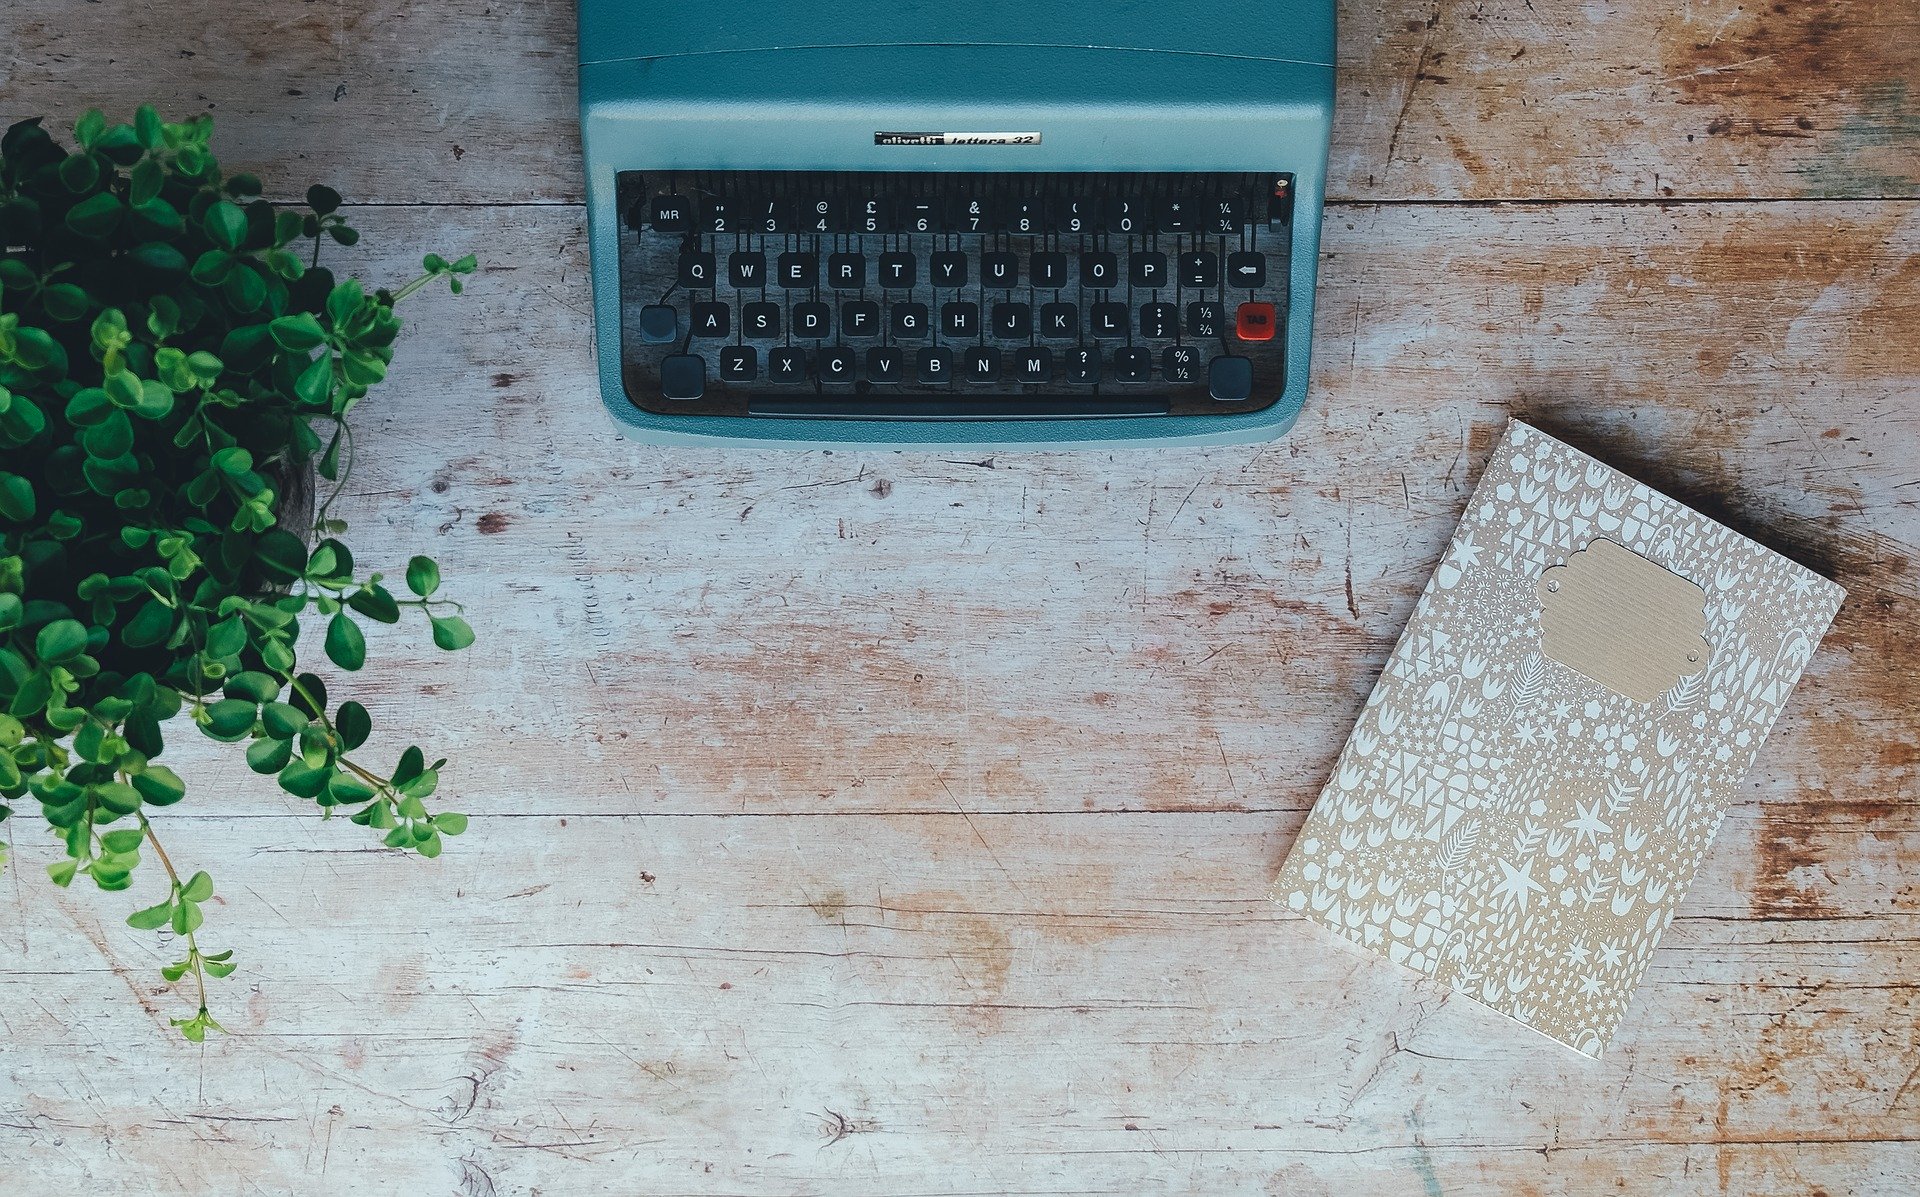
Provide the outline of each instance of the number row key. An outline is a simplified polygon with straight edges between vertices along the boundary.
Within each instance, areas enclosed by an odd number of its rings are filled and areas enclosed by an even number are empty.
[[[1064,196],[953,195],[944,197],[829,194],[810,196],[691,196],[656,194],[632,216],[659,233],[867,233],[928,232],[1032,235],[1052,232],[1071,234],[1101,231],[1132,235],[1147,233],[1235,235],[1254,217],[1242,198],[1228,196],[1168,195],[1153,201],[1122,195],[1104,197]]]

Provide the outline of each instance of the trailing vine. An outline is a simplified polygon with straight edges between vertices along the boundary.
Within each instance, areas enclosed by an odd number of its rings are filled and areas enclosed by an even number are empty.
[[[77,121],[71,153],[31,120],[0,136],[0,820],[31,798],[65,850],[46,870],[61,887],[84,875],[103,891],[127,890],[147,848],[167,877],[164,899],[127,917],[131,927],[170,933],[186,954],[161,970],[167,982],[194,981],[195,1013],[171,1021],[192,1041],[220,1026],[209,1013],[206,981],[233,973],[232,952],[202,950],[203,906],[216,892],[209,872],[179,873],[151,816],[185,798],[187,782],[163,763],[163,727],[182,715],[211,739],[244,745],[247,764],[291,793],[382,833],[384,844],[432,857],[467,826],[465,815],[428,809],[444,762],[409,746],[390,770],[359,756],[373,728],[365,705],[334,701],[299,656],[302,626],[321,628],[323,655],[341,671],[360,670],[368,654],[364,626],[421,617],[440,649],[463,649],[474,636],[430,556],[413,556],[398,581],[358,568],[331,507],[353,468],[347,416],[388,373],[404,299],[442,279],[457,294],[475,261],[426,255],[421,275],[395,290],[370,290],[319,265],[323,242],[349,248],[359,241],[331,188],[311,187],[304,208],[271,205],[253,175],[223,175],[209,147],[210,117],[170,124],[143,106],[130,124],[111,124],[96,110]],[[291,496],[315,473],[332,488],[310,521]]]

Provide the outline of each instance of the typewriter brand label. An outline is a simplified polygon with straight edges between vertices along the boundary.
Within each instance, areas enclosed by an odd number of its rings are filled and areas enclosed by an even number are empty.
[[[876,131],[873,142],[878,145],[915,146],[972,145],[1037,145],[1041,143],[1041,133],[1037,132],[936,132],[914,131]]]

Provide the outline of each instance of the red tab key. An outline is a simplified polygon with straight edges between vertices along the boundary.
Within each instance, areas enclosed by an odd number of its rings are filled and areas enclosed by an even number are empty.
[[[1239,305],[1236,315],[1236,336],[1243,341],[1268,341],[1274,338],[1276,327],[1275,305],[1264,302],[1248,302]]]

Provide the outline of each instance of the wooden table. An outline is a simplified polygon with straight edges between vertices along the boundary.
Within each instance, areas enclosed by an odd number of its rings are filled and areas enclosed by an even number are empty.
[[[391,379],[361,411],[352,542],[369,562],[434,550],[482,639],[458,657],[384,634],[359,685],[390,752],[415,739],[455,756],[444,790],[474,825],[438,862],[398,856],[247,773],[214,744],[186,744],[198,792],[162,817],[176,853],[215,872],[209,938],[243,963],[214,999],[231,1036],[189,1046],[165,1025],[185,1001],[157,977],[166,946],[123,925],[132,895],[53,890],[40,871],[56,849],[22,812],[0,930],[0,1185],[10,1192],[620,1194],[1911,1192],[1920,1179],[1920,693],[1920,9],[1908,0],[1351,1],[1340,6],[1342,64],[1311,401],[1296,432],[1264,448],[1079,454],[667,451],[621,440],[594,393],[569,4],[376,0],[277,4],[0,0],[0,113],[70,119],[90,104],[213,112],[223,157],[292,199],[317,179],[347,193],[366,241],[333,263],[397,282],[425,249],[481,255],[469,294],[420,300]],[[1852,595],[1729,818],[1609,1056],[1597,1066],[1309,930],[1262,897],[1509,413],[1522,415],[1837,577]]]

